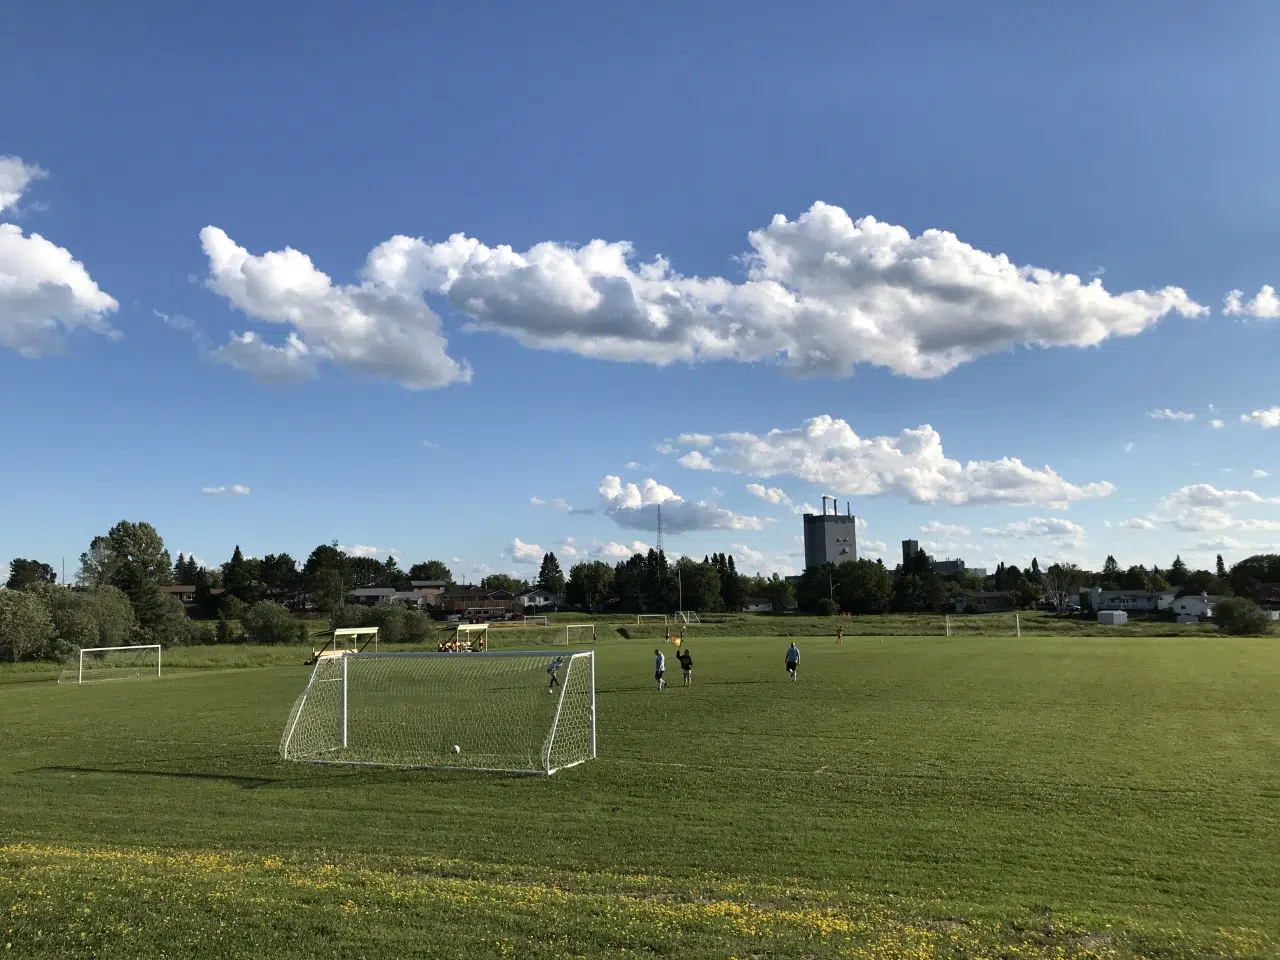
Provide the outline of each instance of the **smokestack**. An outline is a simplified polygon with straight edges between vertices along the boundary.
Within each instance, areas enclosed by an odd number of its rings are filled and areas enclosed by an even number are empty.
[[[827,511],[827,495],[822,495],[822,514],[825,518]]]
[[[846,502],[847,516],[852,517],[851,508],[851,502],[847,501]]]

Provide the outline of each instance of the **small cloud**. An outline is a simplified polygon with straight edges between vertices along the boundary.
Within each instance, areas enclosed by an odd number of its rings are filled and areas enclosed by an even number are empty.
[[[1195,416],[1194,413],[1182,411],[1175,411],[1168,408],[1151,410],[1148,414],[1150,418],[1158,420],[1167,420],[1187,422],[1194,420]]]
[[[734,557],[736,569],[740,572],[747,568],[759,569],[764,564],[765,554],[744,544],[732,544],[729,550]]]
[[[1240,418],[1242,422],[1256,425],[1266,429],[1272,429],[1280,427],[1280,406],[1255,410],[1248,414],[1242,414]]]
[[[424,448],[431,449],[437,449],[438,445],[432,441],[423,439],[421,444]]]
[[[712,485],[711,492],[713,497],[723,497],[724,493],[719,487]]]
[[[512,560],[517,563],[532,564],[539,563],[543,556],[544,552],[538,544],[525,543],[518,538],[514,538],[508,548],[508,552]]]
[[[1263,469],[1257,468],[1252,470],[1252,478],[1266,478],[1270,476],[1269,472]]]
[[[887,553],[887,545],[884,541],[873,539],[865,539],[858,542],[858,550],[860,557],[864,558],[869,556],[882,557]]]
[[[1250,301],[1243,301],[1244,292],[1238,289],[1230,291],[1224,298],[1223,313],[1230,316],[1249,316],[1259,319],[1273,319],[1280,318],[1280,298],[1272,285],[1264,285]]]
[[[1215,404],[1211,403],[1208,406],[1208,411],[1211,413],[1217,413],[1217,408]]]
[[[235,496],[249,496],[251,493],[251,487],[241,484],[228,486],[205,487],[201,489],[201,493],[206,496],[213,496],[218,497],[230,495]]]
[[[745,488],[750,494],[774,504],[791,504],[790,498],[782,489],[775,487],[769,487],[756,483],[748,483]]]
[[[379,555],[399,555],[400,551],[395,548],[385,548],[369,545],[356,544],[352,546],[339,545],[338,549],[349,556],[356,557],[376,558]]]
[[[180,314],[169,315],[157,310],[153,309],[153,314],[158,318],[166,325],[173,329],[185,332],[190,332],[194,329],[195,325],[193,320]]]
[[[636,554],[647,554],[650,548],[648,544],[635,540],[628,545],[610,541],[598,544],[593,551],[593,555],[603,559],[626,560]],[[674,560],[674,555],[668,555],[668,561]]]
[[[1139,530],[1155,530],[1156,523],[1150,519],[1140,517],[1119,521],[1114,524],[1114,526],[1123,528]]]
[[[1211,428],[1215,430],[1219,430],[1224,428],[1225,424],[1223,420],[1219,419],[1213,419],[1209,422]]]
[[[1132,451],[1135,445],[1131,440],[1124,445],[1124,452],[1128,453]]]
[[[625,464],[626,469],[631,470],[639,470],[646,469],[646,467],[637,461],[630,461]]]
[[[919,528],[921,534],[939,536],[948,536],[952,537],[967,536],[971,531],[967,528],[960,525],[943,523],[938,521],[932,521]]]

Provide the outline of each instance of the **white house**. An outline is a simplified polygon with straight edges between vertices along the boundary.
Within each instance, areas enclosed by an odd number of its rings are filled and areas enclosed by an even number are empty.
[[[751,613],[765,613],[772,612],[773,606],[771,601],[763,598],[755,597],[745,597],[743,603],[743,611]]]
[[[523,607],[541,609],[558,605],[559,599],[549,592],[540,588],[536,588],[515,598]]]
[[[1171,608],[1178,617],[1194,617],[1198,620],[1212,618],[1214,605],[1221,597],[1202,594],[1200,595],[1188,595],[1174,601]]]

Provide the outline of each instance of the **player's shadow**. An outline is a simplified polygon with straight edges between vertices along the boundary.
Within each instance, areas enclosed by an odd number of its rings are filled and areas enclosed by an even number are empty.
[[[216,781],[232,783],[246,789],[255,789],[281,783],[281,778],[239,774],[136,769],[111,767],[61,766],[48,766],[32,769],[30,773],[59,773],[75,775],[103,775]]]

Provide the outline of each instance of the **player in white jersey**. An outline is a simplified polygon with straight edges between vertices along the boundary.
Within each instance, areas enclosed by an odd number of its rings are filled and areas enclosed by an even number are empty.
[[[655,678],[657,682],[658,689],[661,690],[665,688],[665,681],[664,677],[665,671],[665,656],[659,649],[655,649]]]

